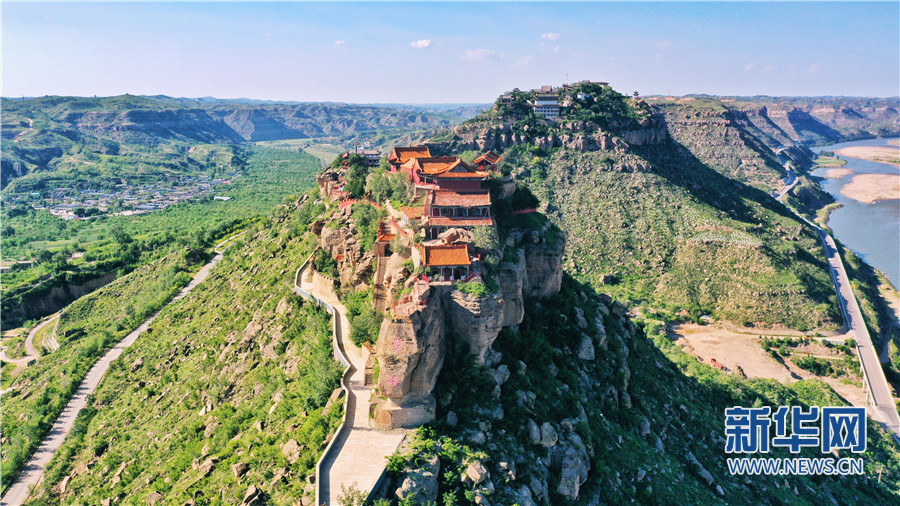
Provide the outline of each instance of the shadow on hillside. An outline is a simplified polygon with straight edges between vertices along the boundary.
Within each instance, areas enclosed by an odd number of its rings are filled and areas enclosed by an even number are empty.
[[[731,217],[740,221],[754,223],[758,221],[752,206],[745,204],[742,199],[746,198],[783,217],[799,222],[793,213],[766,192],[729,178],[704,164],[684,146],[673,140],[663,144],[632,147],[633,152],[650,162],[654,167],[656,173],[678,187],[682,187],[698,200],[715,208],[726,212]]]

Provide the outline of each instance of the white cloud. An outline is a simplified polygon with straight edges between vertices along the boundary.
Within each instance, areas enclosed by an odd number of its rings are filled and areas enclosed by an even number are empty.
[[[771,65],[768,65],[762,69],[765,72],[770,72],[776,69],[775,68],[775,67]]]
[[[560,45],[556,45],[553,49],[554,54],[555,53],[558,53],[560,51],[561,47]]]
[[[753,63],[748,63],[744,68],[745,71],[751,71],[755,66],[755,64]]]
[[[432,44],[432,40],[428,39],[424,39],[420,40],[414,41],[410,43],[410,47],[417,48],[427,48],[431,46]]]
[[[499,59],[501,58],[495,51],[487,49],[482,48],[474,50],[467,50],[461,58],[463,61],[480,62],[492,59]]]
[[[821,65],[817,63],[812,65],[807,69],[807,72],[812,74],[817,72],[821,69]]]
[[[334,45],[338,46],[343,45],[347,42],[344,40],[335,40],[334,43]]]
[[[668,41],[662,40],[664,41],[660,41],[657,43],[657,47],[661,49],[667,48],[669,46],[670,42]]]
[[[554,41],[559,39],[562,36],[558,33],[550,32],[551,33],[546,33],[539,36],[543,39]]]

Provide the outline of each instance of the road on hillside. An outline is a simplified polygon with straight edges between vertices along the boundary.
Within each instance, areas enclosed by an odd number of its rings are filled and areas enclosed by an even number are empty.
[[[820,229],[816,229],[825,250],[831,273],[838,294],[839,304],[847,326],[856,341],[860,361],[874,406],[869,407],[872,418],[881,422],[894,432],[896,439],[900,440],[900,419],[876,349],[866,326],[847,274],[832,237]]]
[[[817,225],[794,211],[794,214],[815,229],[823,246],[831,275],[837,294],[839,305],[847,328],[857,343],[857,349],[866,387],[873,404],[866,407],[871,418],[882,423],[893,432],[895,441],[900,445],[900,418],[881,364],[878,352],[873,343],[864,321],[843,263],[838,252],[833,238]],[[787,176],[784,182],[786,186],[774,194],[780,202],[783,197],[799,181],[785,162]]]
[[[151,316],[108,351],[94,365],[82,381],[47,435],[18,476],[15,482],[0,501],[4,505],[20,505],[29,497],[31,488],[39,485],[43,478],[43,471],[72,429],[78,413],[86,406],[88,397],[94,392],[113,361],[121,355],[127,347],[131,346],[143,332],[145,332],[165,307],[183,298],[208,277],[211,270],[222,260],[224,250],[242,233],[225,240],[216,247],[216,254],[170,302]]]
[[[33,341],[38,332],[48,325],[58,320],[60,314],[58,314],[34,327],[29,333],[26,339],[25,344],[26,356],[21,358],[15,359],[8,357],[4,349],[0,354],[0,360],[13,364],[26,364],[30,361],[38,358],[39,354],[34,346]]]
[[[406,434],[402,429],[376,430],[370,427],[369,408],[371,389],[365,385],[365,351],[354,344],[350,338],[350,327],[345,308],[337,298],[332,288],[325,288],[314,282],[309,273],[302,269],[298,272],[295,282],[295,292],[306,298],[310,296],[330,306],[333,310],[335,337],[334,335],[335,354],[340,353],[349,365],[342,380],[347,390],[345,420],[326,449],[317,468],[316,504],[334,506],[341,504],[342,488],[355,486],[366,495],[370,494],[380,483],[388,457],[398,449]]]

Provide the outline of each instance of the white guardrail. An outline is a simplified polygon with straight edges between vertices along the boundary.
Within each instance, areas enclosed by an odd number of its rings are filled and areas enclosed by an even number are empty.
[[[351,364],[340,348],[340,328],[339,324],[340,316],[332,305],[301,288],[301,275],[310,263],[315,252],[313,252],[301,266],[296,273],[294,287],[296,293],[305,299],[312,301],[325,308],[328,313],[332,315],[333,327],[333,336],[332,340],[334,356],[345,366],[341,377],[340,386],[344,393],[343,412],[341,423],[316,465],[316,492],[315,505],[323,505],[322,496],[328,496],[328,490],[322,490],[321,469],[323,464],[330,455],[335,443],[345,430],[346,426],[349,397],[348,377],[351,372]]]
[[[323,307],[332,315],[333,325],[333,337],[332,341],[334,355],[344,366],[340,386],[344,393],[344,411],[341,423],[316,465],[316,492],[315,505],[326,504],[329,491],[323,489],[321,476],[322,476],[321,468],[326,459],[330,458],[335,443],[343,434],[347,430],[351,430],[346,425],[350,390],[349,389],[349,377],[351,373],[351,364],[341,348],[341,341],[339,321],[340,316],[332,305],[301,288],[301,275],[310,263],[315,253],[314,251],[301,266],[295,275],[294,288],[295,292],[306,300],[310,300]],[[385,467],[372,489],[368,492],[366,500],[369,501],[373,500],[383,486],[387,476],[387,471]]]

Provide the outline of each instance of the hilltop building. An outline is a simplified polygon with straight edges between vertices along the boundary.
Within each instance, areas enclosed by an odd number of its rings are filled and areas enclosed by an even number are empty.
[[[406,173],[415,186],[417,193],[421,195],[432,189],[445,189],[459,191],[471,191],[480,190],[482,182],[488,177],[489,173],[484,171],[479,171],[465,163],[458,157],[418,157],[412,158],[400,166],[400,171]]]
[[[377,150],[363,150],[358,153],[362,156],[365,166],[372,167],[376,167],[380,165],[382,153]]]
[[[421,263],[425,268],[426,275],[437,281],[454,281],[467,279],[469,275],[475,272],[472,258],[469,253],[468,244],[442,244],[438,245],[421,245],[417,247],[421,257]]]
[[[559,99],[556,94],[548,93],[539,93],[535,95],[533,107],[534,113],[541,115],[549,119],[554,119],[559,117],[561,107],[559,103]]]
[[[492,172],[498,170],[499,164],[503,157],[497,154],[492,151],[488,151],[474,160],[473,164],[478,171],[488,171]]]
[[[406,147],[394,147],[388,159],[392,172],[396,172],[401,169],[399,168],[411,159],[419,157],[431,157],[430,151],[427,146],[410,146]]]

